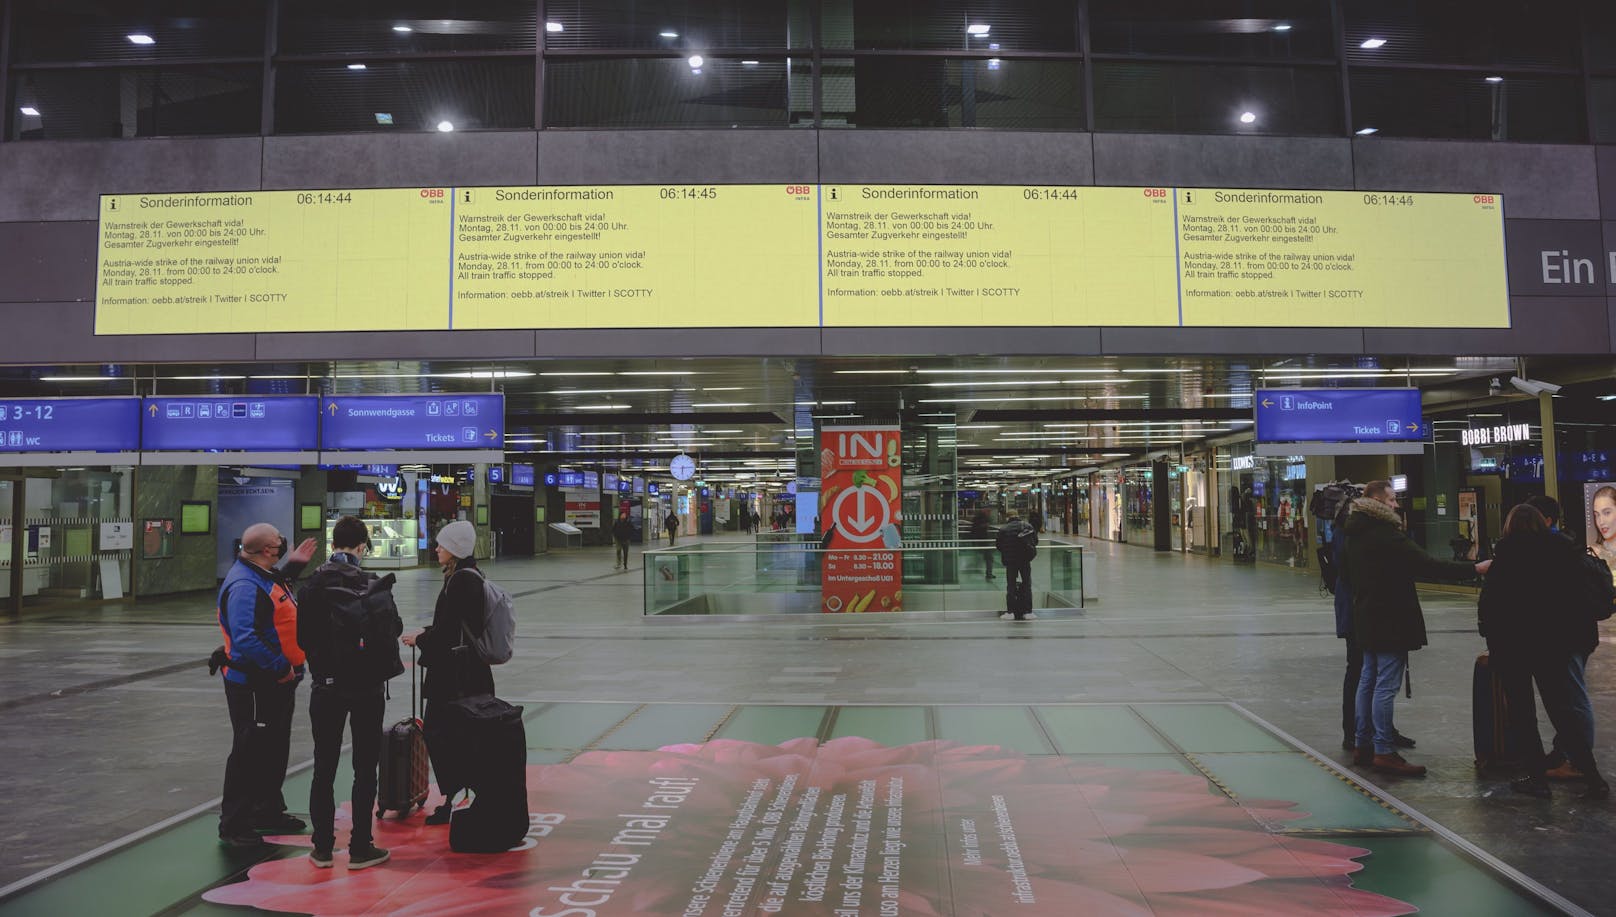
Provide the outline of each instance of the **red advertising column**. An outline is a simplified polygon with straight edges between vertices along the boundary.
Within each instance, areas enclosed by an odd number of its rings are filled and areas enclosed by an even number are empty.
[[[901,459],[899,428],[865,426],[822,428],[820,441],[821,484],[820,517],[830,536],[822,567],[822,612],[830,613],[902,611],[901,534]]]

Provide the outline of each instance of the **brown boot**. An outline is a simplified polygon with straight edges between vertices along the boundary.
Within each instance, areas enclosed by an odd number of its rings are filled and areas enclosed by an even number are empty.
[[[1546,771],[1545,775],[1549,780],[1566,781],[1583,779],[1585,775],[1572,764],[1566,762]]]
[[[1372,764],[1374,770],[1399,776],[1416,777],[1425,775],[1427,771],[1426,766],[1410,764],[1396,752],[1388,754],[1376,754],[1373,759]]]
[[[1368,745],[1355,748],[1353,754],[1353,765],[1368,767],[1372,765],[1374,761],[1375,755],[1373,747]]]

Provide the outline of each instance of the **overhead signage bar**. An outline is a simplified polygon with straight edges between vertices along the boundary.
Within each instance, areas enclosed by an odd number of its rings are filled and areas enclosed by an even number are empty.
[[[1411,388],[1364,388],[1356,389],[1258,389],[1254,394],[1255,441],[1260,455],[1355,454],[1392,454],[1421,452],[1430,427],[1423,420],[1419,389]]]
[[[37,464],[43,459],[65,462],[88,460],[100,464],[132,464],[140,447],[140,399],[135,397],[109,398],[0,398],[0,465]]]
[[[311,452],[318,448],[318,396],[236,396],[156,397],[143,399],[141,445],[145,451],[234,452],[268,453]]]
[[[320,409],[320,446],[321,450],[371,452],[389,450],[414,451],[502,451],[504,438],[504,396],[499,394],[436,394],[428,395],[326,395]]]
[[[97,334],[338,331],[370,328],[379,314],[398,330],[710,327],[1030,326],[1503,328],[1510,322],[1500,195],[1153,187],[804,185],[466,187],[107,196],[101,197],[96,324]]]

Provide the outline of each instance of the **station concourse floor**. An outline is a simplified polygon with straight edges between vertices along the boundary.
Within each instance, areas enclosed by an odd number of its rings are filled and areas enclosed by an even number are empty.
[[[587,548],[483,565],[518,601],[517,657],[495,671],[500,696],[526,707],[531,811],[544,812],[545,786],[579,808],[594,800],[616,814],[652,774],[713,774],[694,798],[681,837],[656,852],[693,858],[633,878],[677,886],[660,897],[617,898],[597,913],[684,914],[693,893],[685,876],[727,867],[712,853],[760,780],[757,813],[777,802],[787,821],[814,806],[782,774],[827,780],[854,815],[865,784],[878,787],[867,896],[854,910],[874,915],[890,883],[895,913],[934,914],[1231,913],[1523,914],[1556,912],[1463,851],[1467,842],[1589,913],[1616,914],[1616,803],[1581,803],[1567,785],[1549,803],[1510,794],[1503,776],[1477,777],[1471,743],[1471,664],[1483,645],[1475,632],[1473,595],[1423,593],[1431,645],[1412,656],[1414,699],[1398,697],[1398,728],[1419,741],[1409,758],[1432,768],[1426,779],[1394,779],[1353,767],[1340,745],[1339,704],[1344,651],[1313,573],[1080,540],[1094,555],[1099,601],[1075,616],[1013,623],[984,611],[981,620],[744,621],[644,619],[640,550],[626,573],[611,570],[611,548]],[[225,851],[215,843],[216,807],[230,735],[220,688],[203,663],[219,640],[210,594],[26,611],[20,622],[0,626],[0,738],[10,779],[0,782],[0,917],[16,914],[307,913],[526,913],[615,837],[563,842],[568,825],[537,841],[529,887],[447,854],[445,837],[408,820],[377,830],[396,861],[364,873],[316,872],[300,859],[306,836],[256,854]],[[1601,761],[1616,762],[1616,672],[1603,651],[1588,666]],[[407,627],[429,620],[440,577],[423,567],[401,573],[396,591]],[[287,796],[293,812],[307,812],[307,688],[300,689]],[[881,812],[907,821],[902,878],[879,883]],[[1238,830],[1222,854],[1170,840]],[[406,715],[408,685],[394,681],[387,722]],[[750,837],[771,870],[790,849]],[[909,804],[889,796],[891,773],[909,774]],[[778,913],[830,914],[829,903],[788,903]],[[764,913],[769,887],[760,881],[743,913]],[[730,892],[744,892],[743,867],[724,873]],[[826,813],[806,813],[811,850]],[[1086,860],[1105,839],[1110,868]],[[975,861],[960,832],[980,827]],[[581,810],[572,825],[611,831]],[[1206,888],[1182,887],[1201,868]],[[1142,836],[1141,817],[1166,833]],[[1015,894],[1043,895],[1031,908]]]

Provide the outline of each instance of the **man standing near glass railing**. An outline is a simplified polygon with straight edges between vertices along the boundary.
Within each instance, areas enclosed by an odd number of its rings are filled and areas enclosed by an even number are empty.
[[[996,544],[1006,571],[1006,595],[1007,611],[1000,617],[1019,621],[1037,618],[1032,611],[1032,586],[1030,578],[1030,565],[1037,552],[1038,535],[1032,526],[1012,513],[1007,522],[997,533]]]

